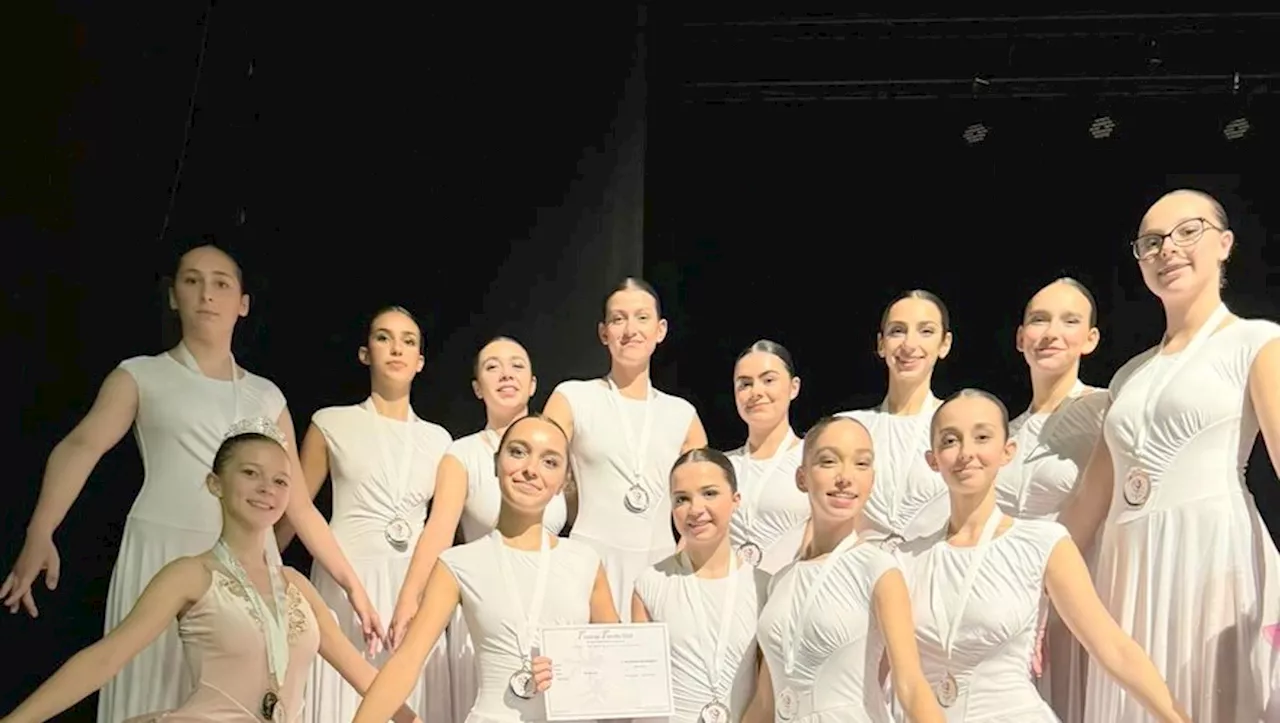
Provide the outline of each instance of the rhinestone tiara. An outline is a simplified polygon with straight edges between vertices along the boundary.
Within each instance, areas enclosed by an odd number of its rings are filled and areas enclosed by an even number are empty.
[[[246,434],[256,434],[267,437],[279,443],[282,447],[286,446],[286,438],[275,422],[265,417],[253,417],[239,420],[226,432],[224,439]]]

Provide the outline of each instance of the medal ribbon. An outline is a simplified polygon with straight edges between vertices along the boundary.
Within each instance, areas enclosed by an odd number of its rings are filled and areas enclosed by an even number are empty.
[[[619,401],[622,394],[611,376],[607,376],[606,381],[610,390],[608,397],[621,425],[627,447],[632,456],[633,472],[631,484],[646,487],[648,492],[660,494],[662,490],[657,490],[647,485],[643,475],[645,458],[652,430],[652,407],[657,394],[650,383],[644,406],[644,414],[640,435],[638,440],[634,435],[629,415]]]
[[[232,354],[231,359],[231,381],[233,404],[231,424],[227,425],[227,429],[241,420],[241,405],[240,382],[241,371]],[[182,341],[172,350],[178,362],[201,377],[210,378],[203,372],[194,356]]]
[[[789,627],[784,625],[782,631],[782,646],[784,653],[784,670],[789,678],[793,675],[798,644],[803,629],[808,620],[810,612],[816,600],[817,594],[834,568],[834,563],[858,542],[858,534],[851,533],[823,560],[819,573],[802,601],[795,624]]]
[[[792,429],[788,426],[787,435],[773,455],[769,459],[767,465],[761,475],[748,484],[739,484],[740,488],[746,488],[743,503],[740,509],[743,525],[748,541],[752,538],[750,531],[757,514],[760,500],[764,486],[776,472],[782,462],[791,450],[793,442],[796,438]],[[745,445],[743,449],[744,456],[743,477],[750,478],[746,473],[753,461],[748,449]]]
[[[495,551],[507,593],[514,601],[520,610],[521,624],[515,631],[519,651],[525,664],[531,664],[532,650],[538,634],[534,632],[540,625],[540,618],[548,582],[550,567],[550,537],[545,530],[540,530],[541,537],[536,578],[533,594],[529,607],[525,607],[522,594],[515,577],[501,533],[495,529],[489,536]]]
[[[393,467],[391,463],[393,455],[387,436],[392,433],[389,425],[395,421],[382,418],[370,397],[358,406],[376,416],[374,434],[377,440],[384,467],[389,477],[387,482],[393,496],[400,498],[392,503],[394,510],[393,515],[403,514],[412,505],[406,504],[416,496],[409,488],[415,449],[413,431],[418,418],[410,407],[406,423],[406,433],[402,440],[402,452],[399,467]]]
[[[272,613],[240,562],[231,552],[223,540],[219,539],[213,551],[220,564],[230,572],[243,589],[263,622],[269,668],[278,689],[283,686],[289,662],[289,652],[287,634],[287,604],[283,574],[277,566],[268,563],[268,570],[275,607]]]
[[[938,550],[933,552],[930,559],[930,602],[933,615],[939,626],[939,636],[945,659],[950,659],[956,633],[960,627],[960,622],[975,583],[977,574],[990,548],[990,543],[1004,515],[998,508],[994,508],[984,526],[972,556],[968,564],[953,614],[948,615],[937,584],[936,565]],[[945,538],[948,527],[943,527],[941,544],[946,544]]]
[[[709,687],[713,703],[728,698],[728,691],[732,684],[732,679],[725,680],[721,668],[736,610],[735,603],[740,584],[738,555],[730,555],[729,570],[726,580],[728,587],[720,607],[719,625],[714,642],[701,648]],[[707,599],[702,587],[703,581],[696,576],[687,553],[681,551],[681,563],[691,572],[686,589],[692,588],[689,602],[697,629],[710,633],[705,610]]]
[[[1172,380],[1178,371],[1212,335],[1230,312],[1224,304],[1220,304],[1192,338],[1185,348],[1170,359],[1166,357],[1161,374],[1151,382],[1142,411],[1141,422],[1135,430],[1134,458],[1141,461],[1144,447],[1149,438],[1148,434],[1154,420],[1155,408],[1164,389]],[[1142,365],[1141,369],[1145,369],[1162,356],[1165,345],[1164,340],[1155,354]]]

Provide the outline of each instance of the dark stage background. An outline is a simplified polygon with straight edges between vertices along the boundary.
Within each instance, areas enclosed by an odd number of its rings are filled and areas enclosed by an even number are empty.
[[[407,11],[373,18],[312,6],[304,17],[231,1],[149,3],[128,16],[85,3],[0,23],[29,71],[13,78],[24,109],[0,122],[0,235],[12,249],[0,310],[15,409],[5,436],[16,441],[0,565],[16,557],[49,449],[86,411],[102,378],[124,357],[158,352],[167,342],[161,278],[173,267],[177,236],[215,231],[243,263],[255,302],[236,340],[240,361],[282,386],[300,431],[316,408],[362,400],[368,379],[355,357],[367,313],[386,303],[404,303],[425,321],[429,359],[414,396],[416,411],[462,437],[483,422],[466,380],[474,350],[494,333],[512,333],[529,345],[540,381],[539,406],[558,381],[605,371],[594,329],[603,292],[625,274],[643,273],[660,287],[672,331],[654,366],[657,384],[696,403],[715,446],[737,447],[743,432],[729,393],[732,357],[756,338],[774,338],[795,353],[804,382],[793,420],[799,430],[827,412],[875,404],[883,391],[883,367],[871,350],[883,302],[903,288],[928,287],[950,302],[957,342],[937,376],[937,393],[975,384],[999,393],[1016,413],[1028,401],[1025,367],[1012,346],[1023,303],[1038,287],[1065,272],[1086,282],[1098,297],[1104,343],[1084,367],[1086,380],[1103,385],[1124,360],[1159,340],[1160,308],[1143,287],[1127,244],[1145,206],[1170,187],[1192,185],[1220,195],[1238,232],[1226,299],[1241,315],[1280,318],[1272,291],[1280,258],[1274,96],[1276,20],[1263,14],[1144,17],[872,21],[824,15],[804,20],[703,10],[696,17],[601,3],[589,10]],[[0,616],[0,635],[24,661],[0,686],[0,705],[7,709],[75,651],[100,636],[107,581],[141,468],[131,439],[104,459],[57,536],[65,571],[57,593],[37,589],[41,618]],[[1275,478],[1260,448],[1249,478],[1273,530],[1280,524]],[[1117,124],[1110,138],[1093,139],[1089,123],[1104,114]],[[1227,140],[1222,127],[1239,116],[1251,124],[1243,138]],[[980,121],[991,131],[981,143],[966,144],[961,133]],[[92,697],[62,719],[92,720]],[[186,147],[179,184],[170,204],[179,150]],[[310,565],[297,545],[286,556],[297,565]]]

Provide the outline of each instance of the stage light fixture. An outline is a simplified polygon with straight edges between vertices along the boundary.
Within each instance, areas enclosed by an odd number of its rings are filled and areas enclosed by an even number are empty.
[[[975,123],[967,127],[963,134],[964,140],[970,145],[974,145],[983,141],[987,136],[989,132],[989,128],[982,123]]]
[[[1089,128],[1090,135],[1095,139],[1100,140],[1110,137],[1115,130],[1117,125],[1115,121],[1108,115],[1104,115],[1095,119],[1091,124]]]
[[[1247,135],[1251,127],[1249,121],[1242,116],[1234,119],[1229,122],[1224,126],[1223,133],[1226,139],[1230,141],[1238,140]]]

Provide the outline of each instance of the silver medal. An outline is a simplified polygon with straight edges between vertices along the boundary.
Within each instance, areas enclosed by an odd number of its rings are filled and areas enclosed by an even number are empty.
[[[638,484],[633,484],[627,491],[624,497],[624,504],[629,511],[638,514],[646,512],[649,508],[650,504],[650,496],[646,489]]]
[[[729,723],[730,719],[730,711],[727,705],[718,701],[713,701],[702,708],[699,715],[699,723]]]
[[[412,535],[412,530],[408,522],[401,517],[397,517],[388,522],[384,531],[385,537],[389,545],[398,551],[404,552],[408,547],[408,543]]]
[[[959,694],[958,684],[955,678],[948,672],[944,677],[935,687],[935,695],[940,705],[945,708],[949,708],[955,704],[958,698]]]
[[[513,693],[518,697],[522,699],[530,699],[534,697],[536,693],[536,687],[532,672],[527,668],[523,668],[511,676],[510,681],[510,687]]]
[[[745,563],[753,567],[758,567],[762,559],[762,552],[759,546],[752,542],[745,542],[739,548],[740,559]]]
[[[1123,488],[1124,499],[1132,507],[1142,507],[1148,499],[1151,491],[1150,479],[1146,472],[1138,468],[1131,468],[1127,474]]]
[[[786,688],[777,695],[776,702],[776,711],[779,717],[783,720],[789,720],[795,717],[799,710],[799,699],[797,694],[789,688]]]

